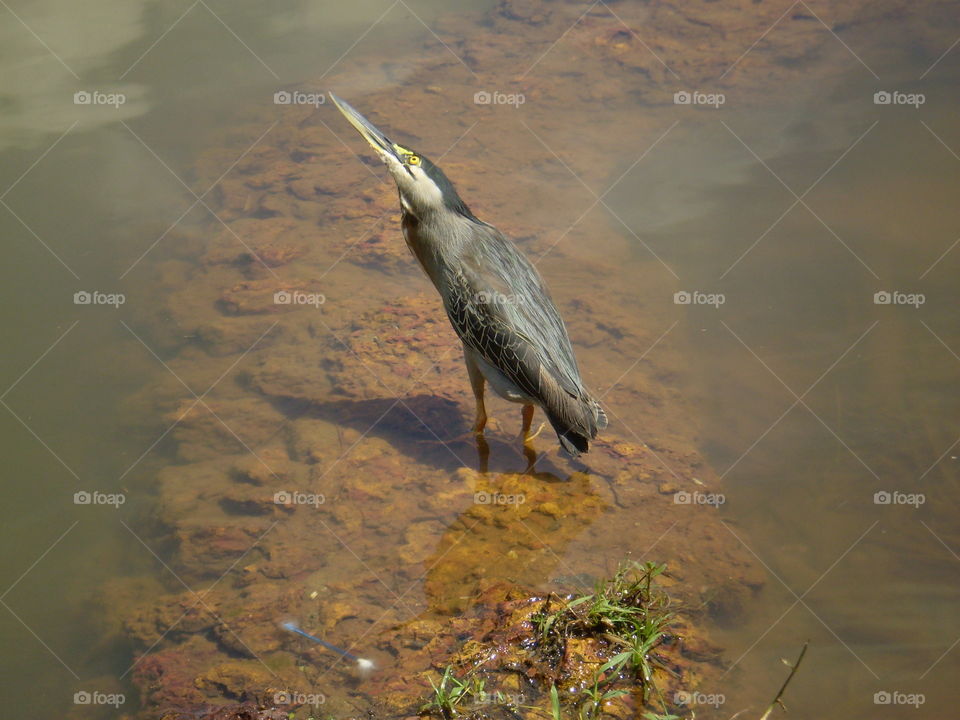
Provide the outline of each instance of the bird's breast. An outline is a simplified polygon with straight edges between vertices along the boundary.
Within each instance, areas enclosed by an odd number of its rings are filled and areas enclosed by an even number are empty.
[[[413,214],[404,211],[402,215],[401,224],[403,235],[407,246],[436,287],[439,275],[434,254],[427,239],[421,235],[422,224]]]

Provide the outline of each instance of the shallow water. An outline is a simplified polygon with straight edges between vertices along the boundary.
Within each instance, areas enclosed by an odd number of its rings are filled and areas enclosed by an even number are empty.
[[[718,208],[681,224],[682,232],[663,232],[664,254],[682,243],[681,237],[709,237],[713,242],[697,245],[697,266],[721,272],[706,286],[726,294],[727,304],[685,329],[689,357],[709,360],[692,364],[702,447],[723,478],[730,497],[728,512],[773,578],[755,616],[744,627],[721,634],[744,674],[755,677],[807,637],[819,646],[820,668],[844,681],[825,693],[811,676],[797,682],[812,691],[808,706],[816,713],[870,714],[867,705],[875,692],[923,693],[929,712],[949,712],[957,700],[956,690],[943,680],[956,672],[957,658],[948,651],[958,632],[956,574],[956,398],[950,388],[958,370],[955,285],[956,257],[951,257],[958,217],[952,197],[960,166],[940,140],[953,145],[956,108],[949,99],[956,84],[956,65],[945,64],[922,85],[929,105],[909,113],[882,106],[850,107],[848,98],[869,96],[876,84],[861,76],[804,108],[792,108],[790,123],[810,135],[839,140],[822,153],[807,146],[763,154],[764,133],[743,116],[727,122],[763,156],[771,171],[754,165],[747,180],[717,192],[726,208],[738,207],[737,218]],[[798,205],[724,276],[740,254],[793,203],[774,172],[799,195],[867,130],[868,134],[805,198],[811,210]],[[919,296],[918,305],[877,305],[874,294],[895,291]],[[917,495],[917,505],[876,504],[875,493]],[[905,61],[888,71],[919,77],[927,64]],[[796,600],[794,593],[804,597],[770,632],[766,631]],[[722,127],[711,140],[728,144],[730,136]],[[836,105],[847,106],[840,123],[831,111]]]
[[[812,647],[787,701],[796,716],[875,716],[874,692],[923,693],[925,713],[945,715],[957,703],[957,589],[956,379],[960,348],[954,315],[960,138],[955,129],[960,51],[949,52],[951,31],[939,9],[838,31],[850,50],[821,27],[824,44],[783,61],[785,77],[747,56],[724,78],[721,108],[679,106],[649,90],[612,102],[598,79],[596,109],[549,104],[581,79],[564,79],[592,49],[576,39],[521,52],[530,79],[524,107],[462,109],[462,96],[502,81],[471,74],[458,60],[433,72],[410,58],[452,59],[422,22],[396,4],[352,50],[350,44],[390,6],[293,4],[276,14],[250,3],[226,7],[93,4],[80,23],[51,2],[12,8],[64,63],[12,17],[2,30],[23,73],[5,73],[4,159],[2,220],[12,256],[4,268],[4,353],[6,493],[3,529],[5,590],[3,682],[11,711],[39,715],[88,712],[70,702],[75,691],[123,692],[136,707],[128,669],[143,651],[123,642],[122,598],[183,591],[173,573],[199,589],[237,562],[283,566],[236,550],[214,559],[177,557],[162,521],[206,506],[188,504],[192,480],[173,493],[176,473],[253,449],[272,466],[277,436],[311,437],[325,476],[352,442],[363,478],[337,510],[359,558],[340,553],[312,524],[292,524],[274,550],[331,557],[305,583],[349,603],[352,577],[368,571],[387,580],[381,596],[412,583],[408,615],[461,610],[478,585],[499,576],[546,587],[555,577],[608,571],[632,544],[603,536],[597,519],[614,505],[603,480],[571,477],[568,463],[555,455],[538,461],[542,484],[578,522],[532,524],[554,549],[540,555],[496,529],[475,538],[462,530],[470,510],[453,492],[476,461],[469,445],[429,446],[422,442],[466,408],[466,379],[441,343],[422,351],[449,375],[427,387],[376,369],[389,393],[428,398],[415,407],[430,427],[389,414],[385,435],[360,436],[386,408],[363,368],[306,377],[304,395],[276,404],[276,417],[243,404],[271,387],[270,363],[311,368],[318,347],[343,352],[329,336],[346,337],[365,362],[378,363],[377,346],[399,327],[400,344],[422,342],[415,329],[436,311],[430,295],[412,316],[383,320],[383,302],[428,292],[416,268],[406,261],[392,214],[374,234],[388,247],[374,266],[336,263],[338,232],[361,233],[354,225],[316,223],[331,258],[272,271],[284,278],[319,278],[329,296],[322,324],[269,315],[259,325],[217,326],[214,303],[241,276],[201,255],[205,243],[220,248],[234,242],[200,204],[169,230],[202,193],[256,142],[279,147],[313,125],[311,152],[362,152],[329,106],[301,114],[278,112],[269,99],[277,89],[348,87],[351,102],[438,155],[458,141],[443,163],[478,213],[527,241],[568,318],[579,299],[587,303],[570,327],[589,384],[608,395],[614,440],[649,444],[666,469],[665,480],[683,453],[699,451],[722,480],[721,539],[754,559],[766,582],[735,617],[714,616],[708,627],[730,665],[722,685],[702,690],[725,695],[718,717],[766,703],[804,640]],[[164,435],[178,400],[193,398],[157,357],[199,395],[237,362],[247,380],[219,384],[210,397],[241,440],[193,426]],[[405,95],[387,107],[392,87],[426,77],[439,87],[435,102],[452,108],[404,127]],[[341,643],[367,633],[389,603],[369,589],[355,614],[336,627]],[[451,492],[446,512],[376,505],[378,483],[405,487],[415,508],[420,496]],[[392,208],[393,190],[355,165],[343,198],[365,194],[377,215]],[[507,441],[518,413],[501,403],[492,470],[519,472],[525,464]],[[120,108],[74,106],[73,92],[96,88],[128,94]],[[394,566],[392,532],[406,539],[403,558],[430,558],[427,581]],[[922,107],[874,105],[873,92],[894,89],[925,94]],[[369,402],[305,411],[303,397],[326,398],[352,388]],[[232,198],[211,193],[209,203],[223,217],[286,215],[277,205],[224,212]],[[74,505],[77,490],[125,494],[121,509]],[[73,305],[74,291],[125,293],[122,307]],[[277,319],[284,341],[246,358],[246,351]],[[875,504],[876,492],[923,493],[921,506]],[[436,4],[410,3],[426,25],[455,24]],[[923,294],[922,306],[875,304],[875,292]],[[676,291],[712,295],[719,306],[676,304]],[[608,321],[632,333],[621,343],[588,328]],[[754,41],[739,36],[717,76]],[[624,21],[643,26],[647,16],[615,4]],[[301,588],[301,579],[279,573],[276,588]],[[570,3],[557,8],[571,26],[582,11]],[[452,410],[429,400],[433,393],[462,403]],[[633,372],[657,389],[629,388]],[[614,181],[604,209],[591,204]],[[355,526],[342,518],[368,512]]]

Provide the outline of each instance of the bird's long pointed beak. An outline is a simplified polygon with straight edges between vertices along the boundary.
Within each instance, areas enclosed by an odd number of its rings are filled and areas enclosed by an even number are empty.
[[[380,156],[388,155],[398,159],[396,147],[392,141],[348,103],[330,92],[330,96],[336,106],[351,124],[367,141]]]

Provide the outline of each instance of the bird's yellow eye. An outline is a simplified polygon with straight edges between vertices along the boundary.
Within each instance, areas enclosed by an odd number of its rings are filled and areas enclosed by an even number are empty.
[[[417,166],[420,165],[421,160],[420,160],[419,156],[414,155],[410,155],[408,159],[408,164]]]

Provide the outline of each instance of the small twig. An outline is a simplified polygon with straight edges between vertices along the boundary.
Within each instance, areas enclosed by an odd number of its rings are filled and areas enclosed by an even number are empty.
[[[809,641],[805,642],[797,661],[794,664],[788,676],[775,697],[759,720],[767,720],[775,707],[779,705],[785,709],[781,701],[781,699],[788,685],[799,668],[809,645]]]

